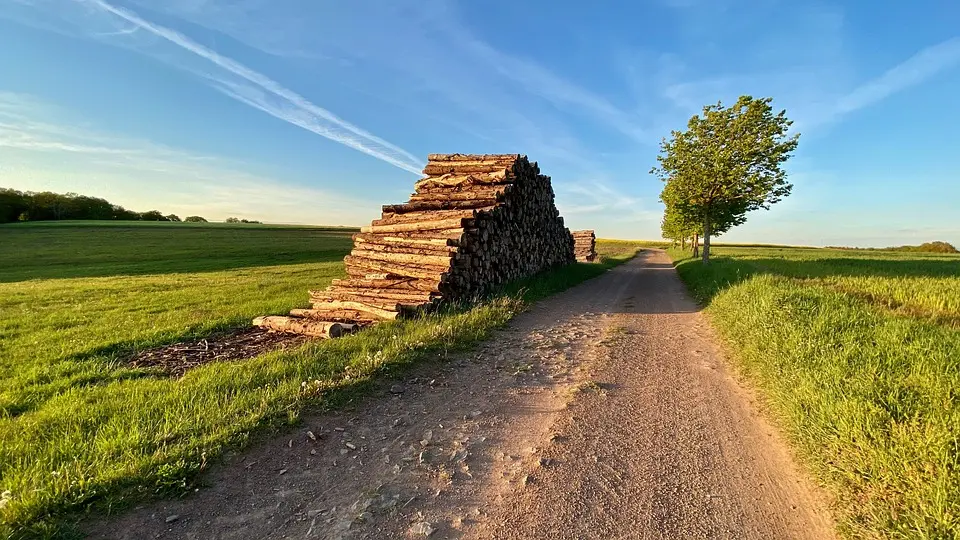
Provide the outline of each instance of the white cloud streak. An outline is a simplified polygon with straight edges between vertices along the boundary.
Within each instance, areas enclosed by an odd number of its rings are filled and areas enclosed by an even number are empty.
[[[240,101],[280,119],[418,175],[423,166],[416,157],[401,148],[370,133],[338,117],[329,111],[312,103],[300,95],[284,87],[275,81],[239,63],[197,43],[176,31],[147,21],[129,10],[114,6],[102,0],[88,0],[94,5],[146,31],[207,60],[234,75],[254,85],[250,90],[260,89],[264,92],[250,92],[235,84],[212,77],[214,81],[222,83],[216,87],[223,92],[225,85],[234,89],[223,93],[235,98],[244,97]],[[271,104],[265,98],[268,93],[278,98]]]
[[[92,38],[116,46],[131,49],[196,75],[215,88],[247,86],[242,92],[226,93],[248,96],[242,102],[249,105],[250,97],[255,96],[256,108],[275,117],[412,173],[419,174],[423,165],[413,154],[347,121],[276,81],[191,39],[178,31],[147,20],[129,9],[116,6],[104,0],[19,0],[12,4],[0,4],[0,15],[26,25],[66,35]],[[178,54],[162,51],[150,50],[164,44],[175,47]],[[181,10],[189,9],[193,2],[169,6]]]
[[[955,37],[920,51],[902,63],[890,69],[879,77],[860,86],[839,100],[836,109],[836,114],[844,114],[873,105],[894,94],[908,88],[919,84],[944,71],[960,64],[960,37]]]
[[[536,62],[502,53],[483,41],[469,37],[469,33],[464,29],[457,29],[451,36],[451,40],[464,42],[472,53],[482,60],[503,77],[521,84],[528,92],[547,100],[557,106],[572,105],[581,109],[586,113],[634,140],[643,143],[650,143],[652,139],[646,132],[630,120],[632,114],[620,109],[604,98],[559,76]]]
[[[141,211],[156,207],[182,215],[199,214],[216,220],[233,215],[270,222],[305,223],[339,225],[361,224],[374,216],[378,207],[376,201],[362,199],[310,187],[293,185],[270,177],[249,172],[250,165],[215,156],[199,155],[146,141],[119,138],[88,130],[68,126],[75,123],[51,121],[61,113],[22,95],[0,92],[0,185],[25,190],[73,191],[106,198],[112,202]]]
[[[592,91],[574,80],[561,75],[536,60],[511,54],[483,39],[469,26],[453,4],[445,0],[423,0],[415,4],[357,0],[338,9],[311,2],[274,3],[257,0],[236,4],[214,0],[209,2],[164,5],[158,9],[214,31],[226,34],[266,53],[300,58],[306,55],[338,54],[342,61],[380,67],[382,80],[398,75],[403,79],[392,85],[402,92],[404,88],[427,88],[439,94],[423,117],[435,112],[449,126],[449,118],[478,115],[469,131],[479,138],[504,140],[502,130],[523,131],[517,135],[526,148],[548,145],[565,117],[573,115],[626,136],[629,142],[648,144],[657,142],[640,125],[640,118],[630,110],[620,108],[604,94]],[[535,119],[541,133],[515,127],[518,117]],[[498,119],[499,128],[482,128],[492,120]],[[394,39],[393,33],[402,32],[403,40]],[[303,25],[302,20],[315,20],[315,24]],[[550,107],[531,106],[531,102]]]

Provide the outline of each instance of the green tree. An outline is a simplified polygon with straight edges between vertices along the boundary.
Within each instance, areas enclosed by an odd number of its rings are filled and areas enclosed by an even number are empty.
[[[184,222],[197,223],[206,223],[209,221],[204,218],[200,216],[189,216],[184,219]]]
[[[17,190],[6,188],[0,188],[0,223],[4,223],[17,221],[27,210],[29,206],[27,198],[25,194]]]
[[[661,225],[662,237],[668,239],[680,244],[681,248],[685,249],[687,239],[691,240],[691,246],[694,251],[694,256],[697,256],[697,246],[695,239],[699,231],[699,224],[694,221],[686,220],[684,215],[671,206],[668,206],[665,210]]]
[[[685,131],[673,131],[669,140],[663,139],[658,157],[659,164],[650,171],[666,183],[661,198],[667,207],[700,225],[703,232],[703,262],[709,261],[711,235],[719,234],[745,221],[747,212],[762,208],[766,209],[791,193],[792,185],[786,181],[786,174],[781,167],[797,147],[799,134],[788,135],[791,122],[784,111],[774,114],[771,106],[772,98],[758,99],[742,95],[732,107],[724,107],[721,102],[704,107],[702,114],[691,117]]]
[[[180,222],[182,221],[180,217],[175,214],[170,214],[164,217],[169,221],[174,222]]]
[[[240,223],[240,221],[238,218],[234,217],[229,217],[224,221],[227,223]]]
[[[151,210],[140,214],[140,220],[145,221],[169,221],[160,211],[156,210]]]
[[[134,221],[140,219],[140,214],[134,211],[128,210],[120,205],[116,205],[112,207],[112,219],[116,220],[129,221]]]

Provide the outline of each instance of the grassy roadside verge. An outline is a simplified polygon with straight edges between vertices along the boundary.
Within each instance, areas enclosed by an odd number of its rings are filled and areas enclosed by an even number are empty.
[[[227,449],[240,447],[252,437],[292,422],[307,408],[331,408],[369,388],[371,382],[438,352],[469,347],[538,299],[562,291],[631,258],[637,251],[635,244],[599,242],[600,264],[575,264],[526,280],[474,307],[430,315],[418,320],[385,324],[343,339],[309,343],[296,349],[267,354],[248,361],[200,366],[177,381],[145,370],[135,370],[116,365],[107,341],[131,334],[128,321],[142,315],[120,311],[125,303],[117,304],[117,318],[81,320],[77,331],[95,329],[100,342],[92,353],[67,362],[71,370],[98,375],[98,380],[60,380],[65,374],[41,365],[20,380],[27,386],[46,389],[41,396],[23,388],[4,388],[4,399],[26,405],[8,407],[0,419],[0,531],[2,537],[55,537],[69,534],[68,513],[117,509],[144,497],[183,492],[210,461]],[[172,320],[193,315],[204,280],[209,280],[205,299],[220,297],[234,282],[235,273],[213,272],[200,275],[178,274],[175,279],[197,279],[197,289],[173,296],[153,297],[169,291],[150,291],[150,277],[136,277],[128,284],[141,302]],[[39,336],[24,335],[35,330],[24,324],[7,328],[23,345],[16,354],[29,355],[29,344],[46,340],[53,349],[70,350],[69,343],[57,343],[57,328],[44,328]],[[234,324],[250,305],[239,309],[227,300],[209,315],[211,327]],[[85,285],[79,289],[86,299],[82,310],[97,311],[119,291],[113,289],[102,298]],[[160,335],[140,337],[141,342],[153,344],[182,338],[169,329]],[[248,285],[255,290],[266,285],[257,277]],[[270,266],[267,270],[278,275],[285,270]],[[61,292],[51,302],[63,301]],[[234,290],[249,295],[249,288]]]
[[[960,330],[955,326],[956,302],[952,295],[960,284],[960,258],[915,258],[881,254],[859,257],[822,250],[789,252],[739,248],[717,251],[717,259],[705,267],[682,253],[672,252],[679,274],[695,297],[700,300],[743,374],[758,387],[807,466],[836,497],[835,511],[842,533],[855,538],[955,538],[960,536]]]

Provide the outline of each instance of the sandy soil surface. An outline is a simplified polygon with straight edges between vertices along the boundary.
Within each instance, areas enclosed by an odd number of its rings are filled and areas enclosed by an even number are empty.
[[[86,527],[93,538],[257,539],[262,538],[749,538],[833,538],[834,528],[821,492],[798,471],[781,437],[760,413],[753,394],[733,377],[708,325],[686,293],[665,253],[653,250],[599,277],[537,304],[477,350],[424,366],[408,380],[385,382],[381,395],[369,398],[350,411],[307,418],[300,430],[258,445],[216,467],[205,480],[208,487],[178,501],[158,501]]]

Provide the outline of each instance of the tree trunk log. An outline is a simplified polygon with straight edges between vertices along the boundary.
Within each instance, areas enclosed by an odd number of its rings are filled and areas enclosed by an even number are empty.
[[[458,229],[462,229],[468,220],[460,218],[426,221],[388,225],[374,225],[361,227],[361,233],[379,233],[402,232],[427,231],[436,231]]]
[[[438,234],[408,233],[364,234],[353,234],[352,239],[356,242],[362,242],[371,244],[392,245],[421,245],[427,248],[435,246],[442,247],[446,246],[455,247],[455,241],[460,239],[463,233],[460,231],[444,235]]]
[[[433,191],[421,191],[413,194],[410,198],[410,202],[460,201],[469,201],[479,199],[498,199],[510,191],[510,185],[503,185],[501,186],[477,186],[475,189],[452,192],[448,189]]]
[[[352,301],[332,301],[317,304],[313,306],[313,310],[318,312],[328,310],[355,310],[374,315],[384,320],[392,320],[396,319],[399,313],[399,309],[384,309],[376,306],[372,306],[365,303]]]
[[[381,273],[386,274],[431,280],[441,280],[445,270],[436,268],[429,269],[418,266],[413,266],[377,261],[351,256],[346,256],[345,261],[348,274],[357,277],[363,277],[369,274]]]
[[[445,188],[445,189],[504,184],[511,182],[507,169],[503,167],[498,168],[492,167],[489,171],[465,171],[451,169],[447,173],[427,177],[417,182],[414,187],[417,192],[430,188]],[[447,163],[442,166],[447,168]],[[472,169],[474,167],[463,167]]]
[[[449,257],[457,252],[457,247],[435,244],[414,244],[398,243],[385,245],[355,241],[354,246],[354,250],[390,253],[411,254],[435,256],[445,256]]]
[[[383,205],[381,211],[385,213],[404,214],[411,212],[416,212],[436,210],[473,209],[491,208],[497,203],[497,199],[495,198],[475,198],[464,200],[444,200],[422,201],[415,201],[403,204]]]
[[[339,287],[331,290],[321,291],[310,291],[311,302],[318,302],[330,300],[345,300],[339,296],[350,296],[349,300],[355,300],[356,298],[363,297],[375,302],[382,300],[393,301],[401,303],[428,302],[432,300],[434,293],[422,291],[402,291],[378,289],[352,289]]]
[[[500,163],[486,164],[479,162],[462,162],[436,163],[427,164],[423,171],[424,175],[437,176],[448,174],[462,175],[482,173],[491,174],[508,174],[512,165],[507,163]]]
[[[373,314],[357,310],[347,310],[343,309],[339,310],[329,309],[291,309],[290,316],[297,317],[345,323],[354,323],[367,324],[377,322],[384,319]]]
[[[347,325],[337,322],[330,322],[279,316],[266,316],[254,319],[253,324],[260,327],[283,332],[295,333],[324,338],[336,338],[353,330],[354,325]]]
[[[437,255],[402,253],[397,253],[382,251],[355,249],[351,252],[351,256],[378,261],[415,265],[424,266],[433,266],[448,267],[453,254]]]
[[[389,290],[414,290],[428,292],[437,292],[440,282],[436,280],[418,279],[406,278],[404,279],[334,279],[331,283],[331,287],[358,288],[367,288]]]
[[[459,154],[428,154],[428,161],[433,162],[486,162],[490,161],[499,162],[509,162],[511,163],[522,157],[518,154],[489,154],[481,155]]]

